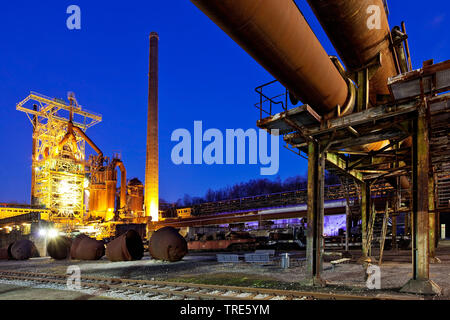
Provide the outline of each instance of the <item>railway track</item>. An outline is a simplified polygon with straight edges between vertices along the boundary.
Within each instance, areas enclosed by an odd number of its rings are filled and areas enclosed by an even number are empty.
[[[80,279],[80,289],[95,289],[97,295],[101,296],[110,293],[128,295],[137,294],[147,299],[210,300],[406,300],[417,299],[417,297],[394,295],[382,295],[372,296],[352,295],[336,293],[307,292],[303,291],[283,290],[230,286],[209,285],[178,282],[147,280],[96,277],[90,276],[82,276]],[[0,280],[18,281],[28,285],[39,284],[50,284],[66,287],[68,275],[64,274],[51,274],[45,273],[25,272],[0,270]]]

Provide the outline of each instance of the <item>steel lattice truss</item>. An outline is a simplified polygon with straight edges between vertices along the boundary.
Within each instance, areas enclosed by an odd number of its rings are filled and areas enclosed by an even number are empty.
[[[43,205],[52,212],[50,219],[66,218],[81,218],[84,213],[84,202],[83,198],[84,192],[85,168],[85,142],[83,138],[74,134],[72,139],[62,142],[68,131],[68,124],[71,112],[73,116],[73,125],[85,131],[102,120],[102,116],[85,110],[77,103],[73,95],[69,95],[70,105],[61,99],[51,98],[32,92],[27,97],[16,105],[16,109],[26,113],[33,126],[33,153],[32,165],[34,177],[32,187],[35,204]]]

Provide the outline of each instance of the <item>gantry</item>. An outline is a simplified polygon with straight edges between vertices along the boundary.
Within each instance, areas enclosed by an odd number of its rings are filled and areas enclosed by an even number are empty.
[[[47,97],[39,93],[31,92],[27,97],[16,105],[16,109],[26,113],[33,127],[32,144],[32,172],[31,205],[41,205],[51,210],[50,219],[54,220],[75,222],[82,220],[85,210],[84,193],[87,187],[88,182],[85,176],[85,147],[86,137],[84,133],[89,128],[102,121],[102,116],[86,110],[78,104],[74,94],[69,92],[68,97],[69,103],[61,99]]]

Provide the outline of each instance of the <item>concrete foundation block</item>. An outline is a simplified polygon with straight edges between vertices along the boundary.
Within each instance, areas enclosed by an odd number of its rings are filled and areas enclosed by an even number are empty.
[[[442,290],[436,283],[431,280],[414,279],[410,279],[401,289],[400,292],[417,294],[428,295],[440,295],[442,294]]]
[[[326,280],[325,280],[320,277],[314,277],[307,279],[301,282],[302,285],[314,287],[324,287],[327,285]]]

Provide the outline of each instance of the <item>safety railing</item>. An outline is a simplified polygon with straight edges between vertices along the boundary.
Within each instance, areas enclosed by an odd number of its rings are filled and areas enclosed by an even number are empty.
[[[289,98],[288,100],[289,93],[287,89],[285,89],[285,92],[269,98],[268,94],[263,92],[265,88],[267,90],[269,86],[271,86],[278,82],[278,80],[274,80],[272,81],[257,87],[255,89],[259,96],[259,102],[255,104],[255,107],[260,110],[260,120],[263,119],[263,116],[273,116],[274,106],[278,106],[281,105],[281,109],[286,112],[288,108]],[[277,111],[281,111],[279,108]]]

